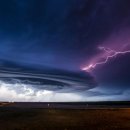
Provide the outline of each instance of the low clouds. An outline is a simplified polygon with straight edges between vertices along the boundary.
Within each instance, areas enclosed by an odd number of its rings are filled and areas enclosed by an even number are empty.
[[[52,91],[37,89],[31,86],[32,85],[20,84],[9,84],[2,81],[0,81],[0,101],[14,101],[29,102],[29,101],[34,102],[39,102],[37,101],[46,102],[55,102],[62,101],[60,102],[65,101],[81,101],[81,99],[80,95],[78,95],[74,93],[60,93]]]
[[[28,69],[25,67],[22,68],[18,67],[20,68],[15,70],[11,69],[7,68],[1,69],[0,76],[0,100],[3,101],[9,101],[7,100],[16,101],[74,101],[78,101],[82,100],[80,95],[76,94],[78,93],[86,91],[86,90],[94,88],[97,84],[95,80],[89,73],[81,72],[76,72],[60,70],[56,70],[51,68],[47,68],[40,70],[36,69],[32,71],[32,68]],[[16,67],[12,66],[12,68],[17,68],[18,66]],[[11,64],[10,63],[10,68],[11,68]]]
[[[89,90],[83,91],[79,91],[81,92],[74,90],[76,91],[69,91],[69,93],[64,91],[61,93],[54,91],[41,89],[37,89],[37,88],[31,85],[23,84],[15,83],[17,84],[11,84],[1,81],[0,82],[0,101],[9,101],[26,102],[61,102],[78,101],[107,101],[128,100],[129,97],[130,99],[130,90],[122,91],[113,90],[113,91],[110,89],[104,90],[99,87],[94,88]]]

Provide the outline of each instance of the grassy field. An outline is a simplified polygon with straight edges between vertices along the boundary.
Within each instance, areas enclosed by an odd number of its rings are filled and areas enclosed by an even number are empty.
[[[113,129],[120,130],[130,130],[130,109],[94,109],[78,110],[66,109],[68,110],[62,109],[43,109],[17,108],[11,108],[1,107],[0,110],[0,130],[56,130],[54,129],[61,130],[115,130]]]

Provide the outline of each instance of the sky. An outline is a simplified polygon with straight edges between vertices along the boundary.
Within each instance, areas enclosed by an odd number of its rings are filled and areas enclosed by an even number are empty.
[[[17,66],[25,66],[23,67],[42,69],[49,68],[56,73],[57,69],[82,75],[79,71],[82,71],[88,75],[92,76],[97,84],[93,89],[91,87],[84,92],[80,92],[75,89],[74,91],[58,93],[54,91],[42,90],[38,89],[36,92],[26,84],[26,88],[33,92],[28,94],[23,87],[22,91],[20,87],[14,87],[0,80],[0,100],[5,100],[36,101],[84,101],[115,100],[129,100],[130,98],[130,52],[130,2],[129,0],[61,0],[5,0],[0,2],[0,65],[1,69],[6,66],[11,67],[10,64],[17,64]],[[19,86],[23,86],[22,82]]]

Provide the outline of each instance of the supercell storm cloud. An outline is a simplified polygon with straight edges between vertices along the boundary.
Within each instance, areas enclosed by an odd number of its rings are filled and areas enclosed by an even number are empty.
[[[78,73],[72,72],[63,71],[53,70],[52,69],[50,70],[54,72],[53,73],[47,72],[43,70],[42,69],[42,73],[37,73],[35,70],[35,73],[31,72],[24,72],[16,71],[16,73],[13,69],[13,71],[1,70],[0,76],[0,80],[5,83],[15,85],[13,84],[18,84],[33,85],[31,86],[38,88],[36,89],[55,91],[59,92],[63,92],[66,90],[70,91],[71,92],[72,90],[76,91],[83,91],[94,88],[97,84],[94,78],[89,74],[82,72],[76,72]]]
[[[2,67],[1,66],[0,81],[0,90],[1,88],[0,96],[1,94],[0,98],[5,101],[9,100],[12,101],[53,101],[55,100],[44,100],[44,98],[46,99],[46,93],[48,96],[48,93],[74,93],[83,92],[96,87],[97,85],[97,83],[93,77],[88,73],[82,71],[78,72],[74,72],[61,70],[49,68],[46,67],[39,70],[40,69],[32,69],[22,66],[19,67],[18,65],[14,64],[10,64],[10,68],[6,67],[6,64],[4,64],[4,68]],[[6,97],[1,93],[4,93],[5,95],[5,90],[7,94]],[[73,99],[69,99],[69,101],[73,101]],[[40,95],[40,100],[39,98]]]
[[[7,101],[9,100],[14,101],[86,101],[91,100],[95,101],[104,100],[129,100],[130,86],[130,59],[130,1],[128,0],[62,0],[5,0],[0,2],[0,101]]]

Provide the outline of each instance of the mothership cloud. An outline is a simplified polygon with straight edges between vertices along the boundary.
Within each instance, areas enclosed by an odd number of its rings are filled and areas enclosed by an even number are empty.
[[[49,68],[48,67],[44,67],[44,69],[31,69],[23,66],[21,67],[20,65],[20,67],[14,64],[11,64],[9,65],[13,67],[8,68],[5,64],[3,69],[3,67],[1,67],[0,74],[0,85],[1,93],[4,91],[11,93],[11,91],[15,92],[15,95],[14,92],[10,98],[10,100],[8,96],[7,97],[8,100],[22,101],[21,96],[26,98],[28,97],[30,98],[35,97],[35,100],[30,100],[33,101],[37,101],[36,97],[37,98],[40,93],[42,97],[49,92],[61,93],[81,92],[94,88],[97,84],[95,80],[89,73],[83,72],[77,72],[67,71]],[[16,95],[17,100],[14,98],[13,97]],[[41,98],[40,101],[42,101]],[[28,98],[27,101],[29,100]]]
[[[26,84],[34,86],[37,86],[37,88],[46,90],[50,90],[57,91],[61,90],[61,93],[63,89],[82,90],[87,90],[96,86],[96,82],[94,81],[93,77],[88,74],[87,74],[83,72],[76,73],[74,72],[69,72],[61,71],[58,73],[56,69],[56,74],[54,69],[53,71],[54,73],[45,72],[38,74],[32,72],[30,73],[26,72],[22,72],[18,71],[18,72],[11,71],[1,70],[0,76],[0,80],[8,84]]]

